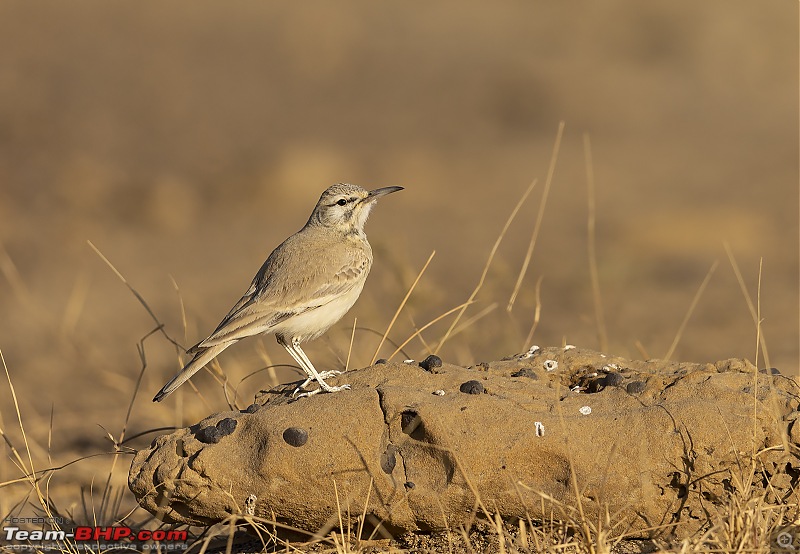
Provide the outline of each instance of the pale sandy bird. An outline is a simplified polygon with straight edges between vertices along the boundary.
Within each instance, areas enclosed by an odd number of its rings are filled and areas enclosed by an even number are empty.
[[[297,393],[312,381],[317,381],[319,388],[300,396],[310,396],[320,391],[335,392],[349,389],[350,385],[330,386],[323,379],[342,372],[335,371],[318,372],[300,347],[300,343],[318,338],[343,317],[359,297],[373,261],[372,251],[364,231],[364,226],[377,198],[403,189],[395,186],[368,191],[356,185],[339,183],[323,192],[307,223],[301,230],[287,239],[273,251],[256,275],[246,293],[234,306],[211,335],[187,351],[195,357],[157,393],[153,401],[161,401],[227,348],[243,338],[259,334],[274,333],[278,341],[307,374],[307,379],[292,394]]]

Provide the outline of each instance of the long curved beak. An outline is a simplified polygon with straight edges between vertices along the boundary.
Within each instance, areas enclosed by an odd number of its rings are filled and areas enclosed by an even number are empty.
[[[364,198],[364,202],[369,202],[377,200],[379,198],[388,194],[403,190],[403,187],[395,186],[391,186],[377,189],[369,191],[368,196]]]

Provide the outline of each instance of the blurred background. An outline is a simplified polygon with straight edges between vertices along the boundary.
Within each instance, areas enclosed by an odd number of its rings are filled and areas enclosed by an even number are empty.
[[[328,335],[305,348],[318,368],[339,368],[347,355],[353,324],[382,333],[431,251],[437,253],[389,336],[396,342],[469,297],[509,214],[533,178],[540,180],[505,236],[478,296],[461,321],[484,314],[444,345],[444,360],[467,365],[523,352],[534,319],[536,282],[540,279],[541,317],[532,343],[600,349],[587,254],[588,197],[583,135],[591,137],[596,196],[597,266],[610,354],[639,358],[665,357],[709,269],[718,262],[671,359],[704,362],[733,357],[756,358],[756,327],[724,247],[728,243],[754,303],[762,258],[761,311],[770,364],[790,376],[798,373],[798,4],[775,0],[527,1],[492,3],[467,0],[456,3],[357,2],[2,2],[0,11],[0,345],[17,393],[34,454],[46,456],[52,411],[52,463],[110,449],[100,425],[118,435],[142,365],[135,345],[156,325],[132,294],[86,243],[92,241],[145,299],[170,335],[187,347],[206,336],[239,297],[271,249],[303,225],[321,192],[334,181],[349,181],[370,188],[400,184],[407,190],[380,201],[366,228],[377,259],[359,303]],[[194,378],[205,402],[188,387],[158,406],[149,400],[180,364],[175,349],[158,333],[145,342],[148,366],[129,423],[129,434],[162,425],[191,423],[226,405],[220,388],[205,371]],[[292,361],[271,337],[244,341],[221,356],[222,367],[233,383],[268,364]],[[558,125],[563,119],[565,131],[536,247],[512,313],[506,309],[536,222]],[[380,335],[361,329],[355,335],[350,367],[369,364]],[[0,386],[2,428],[18,441],[9,387]],[[263,371],[240,386],[241,406],[270,381]],[[73,466],[78,483],[87,483],[106,458]],[[452,321],[452,316],[422,333],[427,345],[435,345]],[[414,339],[404,351],[419,360],[428,354],[424,343]],[[0,481],[17,475],[8,460],[0,463]],[[298,373],[281,367],[278,380],[297,379]]]

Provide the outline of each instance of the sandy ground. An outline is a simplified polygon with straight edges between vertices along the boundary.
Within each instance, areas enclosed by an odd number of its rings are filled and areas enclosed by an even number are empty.
[[[3,2],[0,8],[0,346],[17,392],[34,462],[39,469],[111,449],[102,427],[119,436],[142,364],[135,345],[157,325],[86,242],[92,241],[147,301],[170,335],[186,346],[204,337],[241,294],[269,251],[304,223],[320,192],[335,181],[407,188],[378,204],[367,227],[377,261],[361,299],[341,323],[305,351],[324,368],[344,365],[353,324],[382,333],[430,252],[437,253],[389,336],[400,343],[417,328],[468,298],[508,214],[534,177],[540,181],[508,231],[481,290],[462,321],[497,306],[446,344],[441,357],[464,365],[523,351],[534,317],[536,282],[541,279],[541,319],[532,342],[543,345],[571,344],[599,348],[587,251],[587,189],[583,134],[591,134],[597,209],[597,265],[610,352],[627,357],[664,357],[708,271],[718,262],[671,358],[697,362],[756,355],[756,327],[724,247],[735,255],[748,293],[755,301],[762,259],[761,312],[770,365],[791,376],[798,373],[798,92],[797,5],[791,2],[616,0],[600,4],[539,1],[488,7],[482,2],[425,5],[394,3],[172,3],[168,5]],[[148,365],[126,429],[129,435],[156,427],[193,422],[225,405],[221,390],[206,373],[195,378],[206,404],[188,390],[156,407],[149,400],[179,364],[174,348],[158,333],[145,341]],[[98,456],[57,472],[50,484],[59,506],[81,512],[80,488],[105,481],[113,460]],[[234,383],[265,365],[261,347],[276,364],[291,361],[269,336],[243,343],[222,355],[222,367]],[[537,218],[558,123],[564,120],[565,133],[533,258],[512,313],[506,309]],[[0,391],[1,425],[17,449],[23,445],[9,389]],[[380,339],[373,332],[356,332],[350,366],[368,364]],[[405,349],[409,357],[423,356],[453,321],[446,318]],[[20,486],[0,493],[0,513],[7,514],[25,492]],[[240,393],[247,398],[270,380],[263,373],[242,383]],[[0,482],[16,478],[19,470],[5,456],[0,463]],[[116,464],[113,483],[123,488],[127,456]],[[128,444],[134,448],[150,442],[149,434]],[[278,368],[279,381],[297,374]]]

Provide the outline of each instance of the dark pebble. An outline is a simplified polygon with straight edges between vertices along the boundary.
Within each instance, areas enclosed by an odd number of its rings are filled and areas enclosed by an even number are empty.
[[[621,385],[624,380],[623,376],[619,373],[611,372],[605,376],[604,382],[606,386],[617,386]]]
[[[532,379],[538,379],[538,375],[530,368],[523,368],[511,374],[512,377],[526,377]]]
[[[605,383],[604,379],[593,379],[589,381],[585,391],[586,393],[591,394],[596,393],[600,391],[604,388],[604,383]]]
[[[216,427],[206,427],[198,432],[196,436],[199,441],[206,444],[216,444],[221,440],[222,436],[219,431]]]
[[[781,374],[778,368],[777,368],[771,367],[773,368],[763,368],[759,369],[759,373],[765,374],[776,375],[781,375]]]
[[[481,382],[475,380],[471,380],[466,382],[461,385],[459,390],[463,393],[468,394],[473,394],[477,395],[485,392],[485,388]]]
[[[419,366],[425,370],[431,372],[433,369],[442,367],[442,362],[441,358],[435,355],[430,355],[423,360],[423,361],[419,363]]]
[[[245,410],[246,413],[254,413],[260,409],[261,405],[254,403],[247,407]]]
[[[300,447],[307,443],[308,437],[308,432],[304,429],[296,427],[288,427],[283,433],[283,439],[288,444],[295,447]]]
[[[375,365],[382,364],[386,364],[389,362],[385,359],[381,358],[381,359],[376,360]]]
[[[407,481],[404,485],[407,490],[410,490],[415,488],[415,483],[411,481]]]
[[[396,461],[395,448],[393,445],[389,445],[384,453],[382,454],[380,462],[381,468],[386,474],[391,474],[396,466]]]
[[[235,431],[237,424],[237,420],[230,418],[225,418],[216,423],[216,428],[221,437],[229,435]]]
[[[646,383],[639,381],[635,381],[630,383],[626,387],[626,391],[630,394],[638,394],[644,391],[646,387]]]

